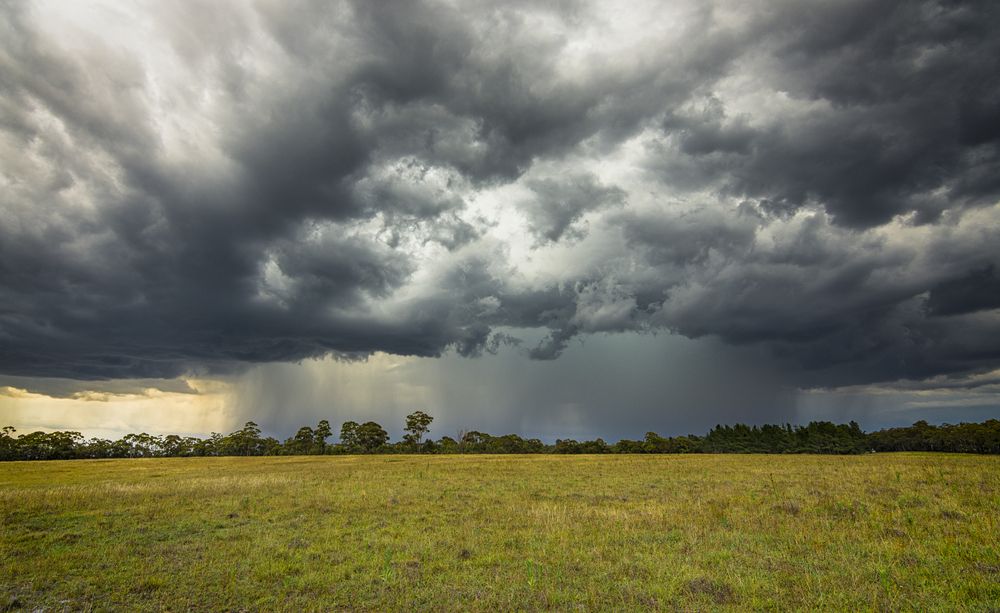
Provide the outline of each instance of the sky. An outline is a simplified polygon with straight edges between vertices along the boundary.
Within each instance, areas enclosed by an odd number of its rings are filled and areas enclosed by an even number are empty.
[[[709,0],[594,2],[80,1],[43,0],[0,4],[0,421],[23,431],[69,429],[100,437],[135,431],[195,434],[232,431],[251,418],[279,438],[318,420],[377,420],[398,437],[406,414],[421,409],[435,416],[432,437],[471,429],[553,439],[701,433],[716,424],[857,420],[866,430],[926,421],[955,423],[1000,417],[1000,36],[1000,3],[987,1]]]

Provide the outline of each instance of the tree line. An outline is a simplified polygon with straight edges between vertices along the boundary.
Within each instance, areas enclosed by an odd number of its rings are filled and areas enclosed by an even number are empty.
[[[600,439],[585,441],[559,439],[552,445],[535,438],[526,439],[514,434],[495,436],[477,431],[460,432],[456,438],[445,436],[436,440],[426,437],[434,418],[419,410],[407,416],[402,440],[393,443],[385,429],[376,422],[343,422],[337,443],[330,443],[333,431],[328,420],[321,420],[315,427],[305,426],[283,442],[271,437],[263,437],[260,427],[252,421],[228,435],[213,433],[206,438],[171,435],[129,434],[117,440],[86,438],[76,431],[36,432],[18,435],[12,426],[0,430],[0,460],[33,460],[161,457],[359,454],[364,453],[418,453],[441,454],[472,453],[514,454],[693,453],[788,453],[855,454],[877,451],[925,451],[1000,454],[1000,420],[991,419],[981,423],[945,424],[937,427],[921,420],[909,427],[892,428],[866,433],[853,421],[846,425],[816,420],[804,426],[780,425],[718,425],[703,436],[664,437],[649,431],[642,440],[622,439],[611,445]]]

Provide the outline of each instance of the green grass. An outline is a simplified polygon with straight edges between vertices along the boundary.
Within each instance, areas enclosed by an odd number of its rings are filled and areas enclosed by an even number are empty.
[[[0,467],[0,608],[67,610],[578,610],[695,609],[950,610],[988,611],[1000,605],[1000,457],[921,454],[880,454],[863,456],[403,456],[165,459],[6,463]]]

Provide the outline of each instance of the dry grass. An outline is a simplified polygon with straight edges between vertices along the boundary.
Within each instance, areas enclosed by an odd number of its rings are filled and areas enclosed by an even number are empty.
[[[176,459],[0,464],[0,608],[63,610],[621,610],[656,609],[989,610],[1000,605],[1000,458],[925,454],[884,454],[858,457],[778,456],[405,456]]]

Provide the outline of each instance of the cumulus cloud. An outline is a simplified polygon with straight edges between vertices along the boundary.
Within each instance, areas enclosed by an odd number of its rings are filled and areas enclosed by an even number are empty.
[[[458,8],[444,2],[217,3],[195,6],[75,4],[72,10],[15,1],[0,12],[0,375],[69,380],[163,378],[239,371],[249,364],[324,356],[482,354],[516,342],[509,329],[534,329],[543,339],[524,351],[531,359],[555,359],[576,336],[661,331],[761,348],[785,365],[792,386],[847,385],[990,372],[1000,364],[1000,247],[1000,70],[1000,8],[993,2],[835,2],[816,7],[774,0],[748,3],[560,3],[554,6],[482,2]]]

